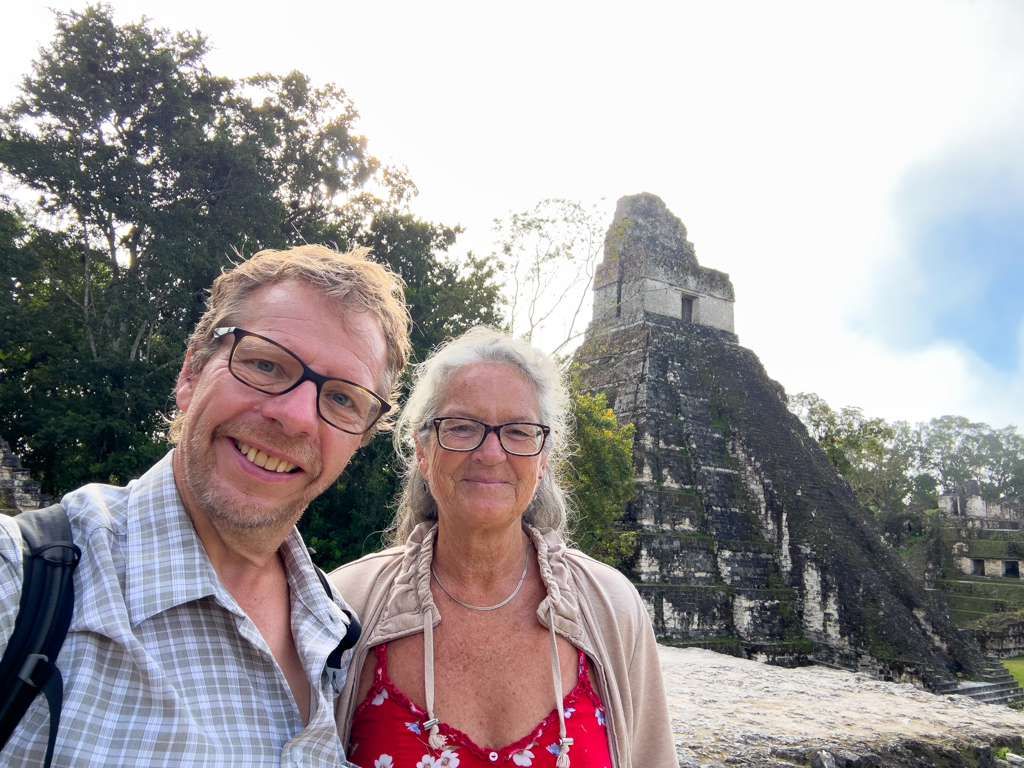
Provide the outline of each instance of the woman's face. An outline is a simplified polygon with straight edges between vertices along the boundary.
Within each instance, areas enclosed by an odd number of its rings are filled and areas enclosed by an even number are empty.
[[[489,433],[481,446],[471,452],[455,452],[444,450],[438,444],[433,425],[426,445],[416,439],[416,452],[419,469],[438,505],[440,519],[481,530],[515,524],[532,499],[537,485],[546,467],[546,454],[529,457],[515,456],[505,453],[495,433]],[[437,417],[456,417],[471,418],[492,426],[513,422],[539,422],[537,398],[532,386],[516,371],[502,364],[480,363],[466,367],[453,378]]]

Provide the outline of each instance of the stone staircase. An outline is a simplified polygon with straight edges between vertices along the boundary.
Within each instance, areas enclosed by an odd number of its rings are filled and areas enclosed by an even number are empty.
[[[988,657],[985,671],[982,675],[982,682],[950,682],[944,681],[936,685],[932,692],[942,695],[952,694],[967,696],[982,702],[991,704],[1008,705],[1024,701],[1024,691],[997,657]]]

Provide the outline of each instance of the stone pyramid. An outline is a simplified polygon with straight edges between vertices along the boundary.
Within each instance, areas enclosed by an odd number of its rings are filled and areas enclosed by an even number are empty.
[[[594,317],[576,357],[587,390],[605,393],[620,423],[635,423],[634,459],[638,486],[624,523],[637,531],[637,549],[627,569],[649,608],[659,639],[674,644],[691,644],[782,664],[817,661],[933,688],[957,672],[978,672],[983,664],[975,645],[960,636],[943,610],[876,531],[870,516],[787,405],[783,387],[768,377],[755,354],[739,345],[733,326],[734,292],[727,274],[700,266],[684,226],[655,195],[641,194],[620,199],[595,281]]]

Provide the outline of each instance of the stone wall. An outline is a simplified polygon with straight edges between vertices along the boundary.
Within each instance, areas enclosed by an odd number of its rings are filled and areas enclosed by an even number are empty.
[[[1024,655],[1024,611],[1011,614],[992,615],[978,627],[971,630],[982,651],[989,655],[1004,659]]]
[[[973,558],[968,555],[959,556],[954,554],[953,560],[954,566],[959,572],[965,575],[983,576],[991,578],[1006,578],[1021,579],[1024,568],[1021,560],[1014,559],[992,558]]]
[[[975,482],[958,488],[950,493],[940,495],[938,500],[940,512],[950,517],[981,519],[992,521],[1012,521],[1018,523],[1024,519],[1024,505],[1018,499],[1003,499],[992,501],[984,499],[979,485]]]

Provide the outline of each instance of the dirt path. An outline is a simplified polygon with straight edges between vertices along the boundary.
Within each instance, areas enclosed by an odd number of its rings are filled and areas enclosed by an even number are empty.
[[[1002,706],[989,705],[959,696],[935,696],[906,685],[881,682],[861,675],[822,667],[784,669],[702,650],[661,647],[660,651],[681,766],[698,766],[710,763],[761,765],[807,764],[827,766],[960,764],[956,759],[915,762],[910,759],[918,752],[950,750],[940,745],[1010,746],[1016,752],[1024,729],[1024,713]],[[968,754],[963,765],[974,763]]]

